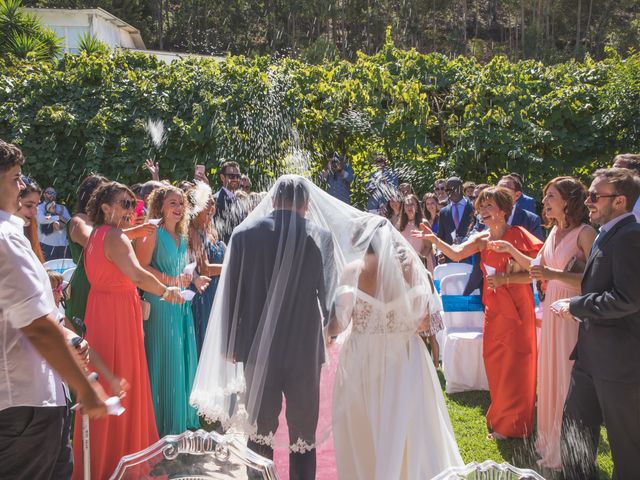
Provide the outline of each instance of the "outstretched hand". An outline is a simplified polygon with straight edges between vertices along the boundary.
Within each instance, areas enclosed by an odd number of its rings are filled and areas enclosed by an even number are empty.
[[[429,226],[424,223],[419,224],[419,229],[415,230],[415,229],[411,231],[411,236],[415,238],[419,238],[424,240],[428,240],[432,242],[435,242],[437,238]]]
[[[152,180],[158,181],[160,180],[159,175],[159,164],[152,159],[147,159],[144,165],[145,167],[149,172],[151,174]]]
[[[512,245],[510,242],[502,240],[494,240],[487,243],[487,249],[493,251],[500,253],[508,253],[511,251]]]

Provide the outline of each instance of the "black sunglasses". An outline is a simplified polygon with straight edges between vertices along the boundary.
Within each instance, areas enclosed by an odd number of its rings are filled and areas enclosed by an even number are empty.
[[[234,173],[226,174],[225,172],[224,176],[230,179],[238,179],[242,176],[240,174]]]
[[[120,206],[125,210],[129,210],[135,208],[137,205],[137,200],[124,199],[119,201]]]
[[[435,187],[434,190],[437,191],[441,191],[446,189],[443,187]]]
[[[45,190],[44,193],[50,195],[56,195],[57,192],[53,190]]]
[[[589,199],[591,203],[597,203],[600,198],[609,198],[621,196],[621,194],[609,194],[605,195],[599,194],[595,192],[588,192],[588,199]]]

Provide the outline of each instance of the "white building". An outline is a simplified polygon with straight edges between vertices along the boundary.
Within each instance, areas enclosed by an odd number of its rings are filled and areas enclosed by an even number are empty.
[[[62,40],[65,53],[78,53],[78,46],[83,35],[88,34],[92,35],[113,49],[118,48],[129,49],[156,56],[160,61],[169,62],[191,56],[212,58],[204,55],[196,55],[165,51],[147,50],[139,30],[101,8],[79,9],[29,8],[23,9],[37,16],[45,26],[50,27]],[[224,57],[213,57],[221,62]]]
[[[81,9],[25,8],[24,10],[38,16],[43,24],[53,30],[63,41],[63,45],[65,53],[78,53],[78,47],[82,35],[87,34],[93,35],[99,40],[105,43],[111,48],[123,48],[141,50],[146,49],[139,30],[101,8]]]

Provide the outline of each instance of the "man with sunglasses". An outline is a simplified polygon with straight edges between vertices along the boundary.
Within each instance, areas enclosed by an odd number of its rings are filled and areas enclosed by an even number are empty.
[[[456,177],[451,177],[446,181],[445,188],[445,192],[449,199],[449,203],[445,207],[440,210],[438,225],[438,237],[448,243],[461,243],[468,235],[474,214],[474,209],[468,199],[463,196],[462,182],[460,178]],[[471,262],[470,258],[463,261],[467,263]]]
[[[578,341],[570,357],[574,361],[569,390],[564,408],[561,442],[561,451],[563,472],[566,480],[597,480],[596,457],[602,423],[606,426],[614,464],[613,478],[620,480],[637,479],[640,471],[640,228],[631,209],[640,195],[640,179],[627,169],[611,168],[596,171],[585,202],[591,222],[601,226],[587,261],[581,284],[582,295],[556,302],[551,307],[565,322],[579,321]]]
[[[37,206],[37,220],[39,227],[39,239],[42,251],[46,261],[50,260],[70,257],[70,253],[68,250],[68,240],[66,232],[66,224],[71,218],[68,210],[64,205],[57,203],[57,192],[51,185],[44,190],[44,200]]]
[[[236,201],[235,193],[238,189],[240,185],[241,173],[239,164],[234,161],[225,161],[220,168],[220,179],[222,186],[214,195],[216,202],[216,210],[214,217],[216,228],[225,244],[228,244],[233,229],[240,223],[240,216],[234,214],[233,207]]]

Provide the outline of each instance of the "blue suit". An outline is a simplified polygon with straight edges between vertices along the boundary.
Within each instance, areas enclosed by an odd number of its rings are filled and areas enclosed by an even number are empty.
[[[536,205],[535,200],[531,197],[522,193],[521,197],[519,198],[517,202],[517,206],[521,207],[523,209],[532,213],[536,214]]]

